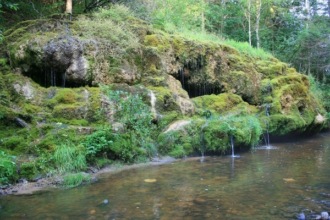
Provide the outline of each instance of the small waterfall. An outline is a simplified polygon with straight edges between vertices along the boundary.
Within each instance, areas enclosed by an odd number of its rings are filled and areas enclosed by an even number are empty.
[[[232,157],[235,157],[234,150],[234,138],[232,134],[230,137],[231,145],[232,153]]]
[[[267,120],[266,121],[266,133],[264,135],[265,143],[266,147],[270,147],[270,143],[269,132],[269,124]],[[270,113],[269,115],[270,105],[268,104],[266,104],[265,109],[265,113],[267,117],[268,119],[269,117]]]
[[[232,135],[230,135],[231,150],[232,152],[231,157],[234,158],[241,157],[239,155],[235,155],[234,148],[234,136]]]
[[[153,118],[155,118],[156,120],[157,116],[157,112],[155,107],[156,103],[156,97],[154,93],[152,93],[154,92],[150,90],[149,94],[150,98],[151,108],[151,112],[153,116]]]
[[[265,121],[266,129],[265,133],[263,134],[265,145],[257,148],[258,149],[277,149],[277,148],[273,146],[272,147],[270,143],[269,126],[269,122],[268,122],[270,114],[270,109],[271,105],[270,104],[266,104],[265,107],[265,114],[267,118]]]

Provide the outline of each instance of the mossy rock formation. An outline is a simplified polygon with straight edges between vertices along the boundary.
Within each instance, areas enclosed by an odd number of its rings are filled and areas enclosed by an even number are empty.
[[[318,131],[327,125],[325,120],[316,120],[317,116],[324,115],[326,111],[310,91],[308,78],[286,64],[270,56],[266,58],[252,57],[224,44],[212,42],[203,42],[156,30],[142,21],[129,16],[114,19],[93,15],[76,17],[73,21],[53,19],[26,21],[5,32],[5,41],[3,47],[8,54],[7,58],[1,59],[0,90],[1,99],[0,114],[2,131],[9,125],[11,130],[28,130],[34,134],[24,145],[33,153],[35,145],[50,151],[54,146],[48,135],[63,129],[63,125],[72,132],[84,135],[84,131],[92,132],[94,127],[110,123],[114,124],[116,120],[111,107],[114,103],[110,102],[102,88],[103,84],[109,86],[113,89],[141,95],[143,99],[153,110],[155,123],[159,125],[160,141],[168,144],[166,134],[172,133],[173,149],[162,148],[160,152],[180,156],[198,151],[202,139],[208,151],[223,151],[227,148],[229,136],[234,134],[238,144],[246,145],[255,144],[261,133],[261,128],[269,130],[271,134],[278,135]],[[191,121],[178,130],[161,133],[173,122],[184,118]],[[185,135],[199,135],[202,129],[204,138],[196,140],[192,138],[185,140]],[[4,135],[3,143],[10,148],[15,148],[15,144],[10,144]],[[22,120],[30,127],[14,125],[18,119]],[[237,120],[231,119],[233,115],[241,118]],[[222,140],[218,147],[216,139]]]

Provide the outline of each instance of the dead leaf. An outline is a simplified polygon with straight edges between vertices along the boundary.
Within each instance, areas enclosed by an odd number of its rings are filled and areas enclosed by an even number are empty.
[[[151,183],[153,183],[157,181],[156,179],[144,179],[144,182]]]
[[[284,178],[282,179],[286,182],[294,182],[296,181],[292,178]]]

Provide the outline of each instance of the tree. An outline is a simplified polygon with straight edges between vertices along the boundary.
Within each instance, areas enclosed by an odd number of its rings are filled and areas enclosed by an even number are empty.
[[[72,14],[72,0],[66,0],[66,6],[65,13],[70,14]]]
[[[2,11],[2,9],[9,10],[14,10],[14,11],[18,9],[18,3],[13,3],[12,1],[6,0],[0,0],[0,14]]]
[[[248,0],[247,2],[248,6],[247,9],[246,16],[248,20],[248,27],[249,43],[251,47],[252,45],[252,38],[251,23],[251,0]]]
[[[256,42],[257,48],[260,48],[260,41],[259,32],[260,20],[261,12],[262,0],[256,0],[256,23],[255,27],[256,37]]]

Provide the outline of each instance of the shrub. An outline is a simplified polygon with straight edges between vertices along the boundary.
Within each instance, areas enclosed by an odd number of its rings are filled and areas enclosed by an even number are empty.
[[[86,153],[87,155],[87,160],[92,163],[96,161],[94,160],[99,157],[104,157],[104,156],[109,154],[110,152],[110,147],[113,143],[113,135],[111,129],[111,127],[105,127],[94,132],[90,135],[88,135],[83,143],[83,144],[87,151]]]
[[[22,178],[26,178],[28,180],[32,180],[34,179],[37,172],[37,170],[35,162],[25,162],[20,165],[20,175]]]
[[[259,120],[253,116],[248,116],[229,115],[221,117],[214,117],[204,120],[195,120],[180,130],[167,132],[158,136],[159,148],[159,152],[162,154],[168,154],[172,156],[179,157],[190,155],[194,153],[223,153],[230,149],[230,137],[233,136],[236,144],[244,147],[253,146],[257,144],[262,133],[262,129]]]
[[[119,131],[115,134],[110,127],[101,128],[88,136],[87,136],[83,144],[87,151],[87,157],[88,161],[95,164],[100,158],[104,158],[106,160],[117,160],[130,163],[140,161],[144,161],[148,158],[150,158],[156,154],[157,150],[151,137],[153,132],[153,126],[151,122],[152,118],[149,107],[145,104],[140,96],[121,91],[114,91],[112,89],[107,90],[112,109],[111,111],[114,112],[114,117],[123,127],[123,131]]]
[[[16,180],[17,180],[17,173],[16,168],[15,157],[7,154],[5,152],[1,151],[0,152],[0,184],[7,184]]]
[[[117,22],[123,22],[127,20],[131,15],[132,17],[132,11],[131,13],[130,9],[123,5],[117,4],[115,4],[108,8],[100,8],[97,12],[93,14],[94,17],[98,19],[110,19]]]
[[[130,144],[142,149],[138,152],[146,152],[146,155],[153,156],[155,149],[153,146],[152,134],[154,130],[154,125],[151,123],[152,119],[152,115],[149,107],[143,102],[142,97],[136,94],[134,95],[126,92],[120,91],[115,91],[109,90],[109,97],[111,101],[114,105],[115,117],[120,123],[124,125],[124,128],[127,134],[129,134]]]

